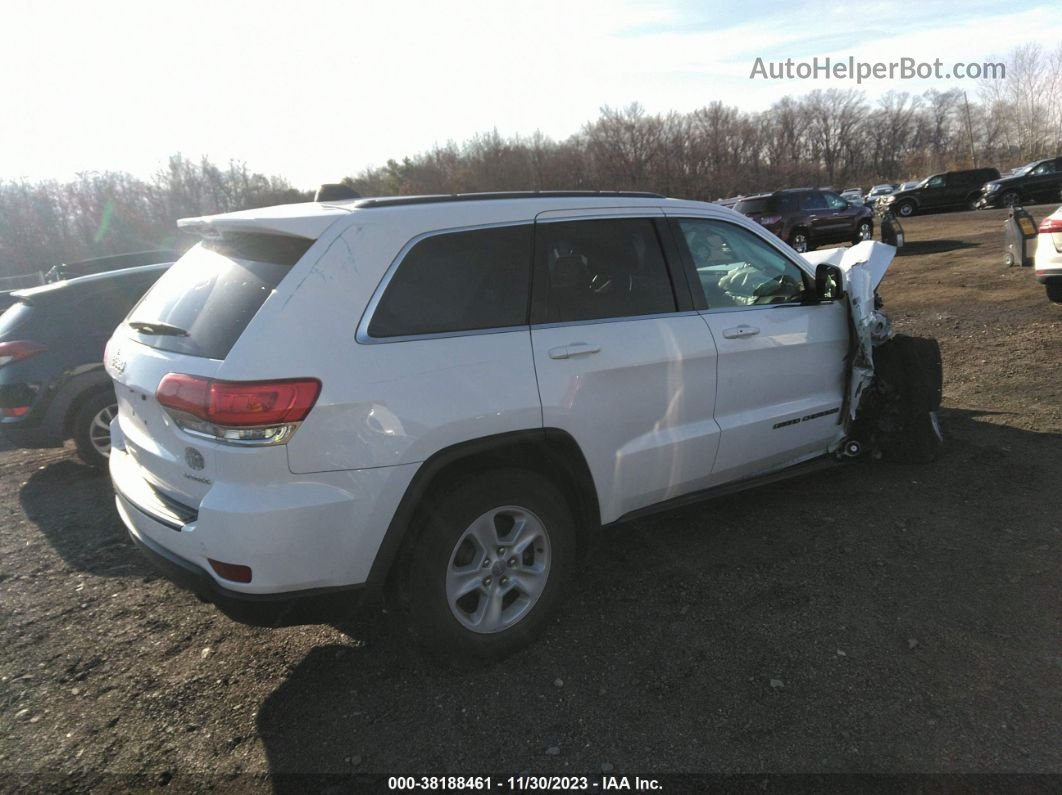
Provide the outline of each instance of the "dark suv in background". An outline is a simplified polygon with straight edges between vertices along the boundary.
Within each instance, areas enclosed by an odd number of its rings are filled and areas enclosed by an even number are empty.
[[[110,451],[110,421],[116,410],[116,400],[111,380],[103,368],[102,359],[106,341],[134,305],[168,267],[169,263],[142,266],[66,280],[12,293],[15,303],[0,315],[0,434],[17,447],[56,447],[73,437],[80,457],[91,466],[104,466]]]
[[[920,212],[974,209],[980,200],[982,187],[986,182],[999,179],[999,171],[993,167],[944,172],[930,176],[911,189],[897,191],[882,198],[878,206],[881,210],[890,210],[896,215],[908,217]]]
[[[1007,176],[988,182],[983,186],[978,206],[983,208],[1006,207],[1029,203],[1058,201],[1062,190],[1062,156],[1032,162],[1017,169]]]
[[[828,243],[855,243],[873,238],[873,212],[863,205],[850,203],[834,192],[815,189],[787,189],[771,193],[744,197],[733,208],[756,221],[787,242],[797,251],[803,253]]]

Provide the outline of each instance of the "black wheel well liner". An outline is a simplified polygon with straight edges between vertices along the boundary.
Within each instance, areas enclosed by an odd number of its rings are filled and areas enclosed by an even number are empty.
[[[596,489],[586,459],[574,438],[568,432],[554,428],[539,428],[487,436],[454,445],[436,452],[421,464],[405,492],[382,540],[367,581],[370,590],[378,594],[393,580],[392,576],[400,566],[403,550],[416,531],[416,516],[434,492],[445,489],[459,479],[475,477],[477,473],[502,468],[531,469],[551,479],[564,493],[570,504],[579,533],[577,540],[580,554],[585,553],[589,534],[600,525],[600,511]]]

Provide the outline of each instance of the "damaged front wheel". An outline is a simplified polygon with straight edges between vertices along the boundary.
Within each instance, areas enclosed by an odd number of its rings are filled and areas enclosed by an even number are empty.
[[[903,463],[927,463],[936,459],[943,445],[943,437],[937,413],[942,399],[942,364],[939,346],[935,339],[898,335],[874,349],[875,386],[861,412],[870,426],[875,445],[885,459]]]

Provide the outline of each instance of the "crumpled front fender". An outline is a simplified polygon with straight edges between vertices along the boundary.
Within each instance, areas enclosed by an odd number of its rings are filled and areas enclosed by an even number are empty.
[[[875,308],[875,292],[896,254],[895,247],[873,241],[864,241],[852,247],[809,252],[803,257],[814,266],[823,263],[839,266],[844,275],[844,286],[856,343],[849,376],[846,426],[854,419],[863,391],[874,381],[873,348],[893,337],[891,325],[887,316]],[[848,428],[840,432],[837,444],[841,442]]]

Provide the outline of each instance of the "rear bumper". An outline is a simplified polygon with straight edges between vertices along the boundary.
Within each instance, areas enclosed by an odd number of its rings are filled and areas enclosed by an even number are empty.
[[[238,592],[224,587],[202,568],[155,543],[148,536],[139,534],[136,528],[139,523],[156,521],[119,493],[116,497],[116,504],[133,542],[144,556],[169,579],[181,588],[191,591],[204,601],[212,603],[227,616],[238,622],[263,627],[274,627],[337,622],[354,619],[371,604],[366,587],[362,585],[324,588],[272,594],[253,594]]]

